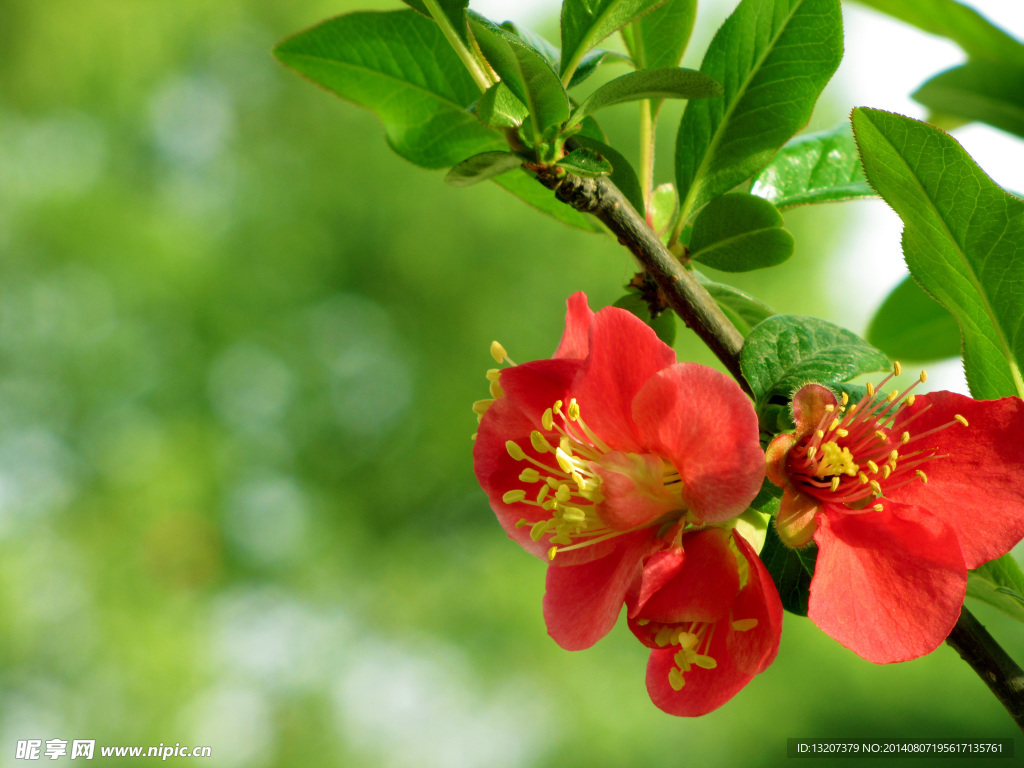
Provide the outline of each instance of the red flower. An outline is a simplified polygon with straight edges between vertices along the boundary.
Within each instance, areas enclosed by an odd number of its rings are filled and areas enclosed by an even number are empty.
[[[676,362],[674,353],[647,325],[625,310],[610,307],[592,314],[582,292],[569,298],[565,333],[553,359],[516,365],[491,374],[496,400],[477,404],[482,416],[474,451],[475,472],[507,534],[532,553],[551,560],[543,611],[550,635],[565,649],[589,648],[612,628],[629,591],[640,583],[643,559],[665,547],[683,526],[721,523],[742,513],[759,490],[764,471],[756,417],[750,401],[730,378],[702,365]],[[499,345],[496,357],[505,358]]]
[[[947,637],[958,617],[965,594],[967,571],[1003,554],[1024,537],[1024,402],[1014,397],[982,402],[950,392],[882,396],[869,386],[867,397],[851,407],[820,385],[801,388],[792,401],[797,432],[778,436],[767,449],[768,478],[785,489],[776,528],[785,543],[796,548],[814,539],[819,548],[815,574],[811,582],[808,615],[823,631],[868,660],[880,663],[902,661],[929,653]]]
[[[647,669],[647,687],[653,702],[666,713],[683,716],[702,716],[725,703],[775,659],[781,634],[783,609],[774,583],[750,545],[737,533],[716,527],[682,534],[679,546],[654,554],[645,564],[639,594],[629,598],[629,626],[637,637],[652,650]]]

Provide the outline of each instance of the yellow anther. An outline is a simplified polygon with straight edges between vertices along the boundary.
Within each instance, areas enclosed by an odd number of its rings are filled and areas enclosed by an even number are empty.
[[[908,443],[910,440],[910,435],[908,431],[904,431],[901,436],[901,443],[904,444]]]
[[[528,483],[535,483],[539,481],[540,477],[539,473],[536,469],[530,468],[525,468],[518,477],[520,481]]]
[[[894,448],[889,455],[889,461],[893,463],[897,461],[899,457],[899,452]]]
[[[558,548],[557,546],[552,546],[547,552],[548,559],[551,560],[555,558]]]
[[[875,392],[874,385],[869,381],[866,385],[866,391],[868,397],[873,397]]]
[[[920,478],[923,483],[928,483],[928,478],[923,470],[916,470],[916,475]]]
[[[578,508],[572,507],[567,507],[563,513],[563,519],[570,522],[582,522],[586,519],[586,515],[584,511]]]
[[[873,473],[878,473],[879,469],[878,465],[872,460],[867,460],[867,464],[872,474]]]
[[[515,528],[519,529],[530,524],[524,517],[516,522]]]
[[[848,393],[844,391],[844,392],[841,393],[841,397],[843,406],[846,406],[849,402],[849,397]]]
[[[637,623],[638,626],[645,626],[649,624],[651,620],[645,619],[637,619],[636,623]]]
[[[681,672],[677,668],[673,667],[668,674],[668,680],[672,689],[678,692],[682,690],[685,684],[685,681]]]
[[[870,485],[873,491],[877,495],[882,495],[882,491],[880,483],[876,480],[871,480]]]
[[[954,415],[955,420],[966,427],[969,426],[967,419],[959,414]]]
[[[873,505],[872,509],[875,511],[880,512],[884,510],[883,504],[879,503],[874,505]]]
[[[505,361],[508,357],[505,349],[498,341],[492,341],[490,348],[490,353],[492,356],[499,364]]]
[[[840,423],[840,420],[836,417],[831,423],[828,429],[828,431],[832,431],[836,430]]]
[[[869,484],[869,479],[865,473],[862,471],[857,474],[857,476],[862,484]]]
[[[922,370],[919,377],[919,382],[923,383],[927,381],[928,375],[926,371]]]
[[[562,405],[563,405],[563,400],[556,400],[552,407],[554,414],[560,414]]]
[[[521,447],[515,442],[511,440],[508,440],[505,445],[508,453],[513,460],[519,461],[525,459],[525,453]]]
[[[836,432],[837,436],[841,437],[845,437],[849,435],[849,434],[848,430],[841,428],[840,428],[836,430]]]
[[[487,380],[493,382],[498,381],[501,373],[501,369],[488,369],[485,375]]]
[[[831,404],[829,404],[825,406],[825,411],[831,413],[835,411],[835,406]]]
[[[560,502],[564,502],[568,501],[571,497],[571,492],[568,486],[562,483],[558,488],[555,494],[555,499]]]
[[[550,521],[546,520],[542,520],[533,524],[530,531],[530,536],[533,541],[538,541],[543,537],[547,530]]]
[[[887,401],[891,403],[897,398],[899,394],[899,390],[892,390],[886,398]]]
[[[817,446],[811,446],[807,451],[807,457],[812,460],[816,454],[818,449]]]
[[[547,485],[553,490],[557,489],[562,483],[562,479],[557,478],[549,476],[546,479]]]
[[[841,482],[841,478],[838,476],[834,476],[831,481],[830,487],[832,492],[836,492]]]
[[[532,447],[538,452],[541,453],[550,452],[551,447],[544,436],[537,430],[531,432],[530,438]]]
[[[894,361],[893,368],[894,375],[897,376],[901,375],[902,367],[899,361]]]
[[[496,380],[489,383],[489,392],[494,399],[500,398],[504,393],[499,381]]]
[[[912,406],[914,403],[916,399],[916,395],[912,394],[911,394],[907,396],[906,403],[908,406]]]
[[[575,398],[570,400],[568,411],[568,416],[569,420],[574,422],[578,420],[580,415],[580,409],[578,404]]]
[[[537,504],[543,504],[550,489],[546,483],[541,486],[540,490],[537,495],[536,500]]]
[[[731,622],[732,628],[736,631],[743,632],[755,628],[758,624],[758,620],[755,618],[748,618]]]
[[[493,399],[484,399],[476,401],[472,404],[472,409],[479,417],[486,413],[487,410],[494,401]]]
[[[656,634],[654,640],[657,645],[661,647],[664,647],[670,644],[673,640],[674,629],[668,626],[662,626]]]
[[[882,475],[883,479],[887,479],[890,475],[892,471],[892,467],[887,464],[882,467]]]
[[[888,438],[887,434],[881,430],[876,430],[874,434],[877,438],[883,442],[887,442]]]
[[[507,492],[503,495],[502,499],[504,503],[509,504],[520,502],[525,499],[525,491],[521,489],[515,489]]]
[[[816,431],[816,434],[819,439],[824,437],[824,431],[820,429]]]
[[[717,668],[717,661],[712,657],[698,654],[694,657],[693,662],[695,665],[703,669],[713,669]]]
[[[546,431],[551,431],[553,428],[553,412],[551,408],[549,408],[542,414],[542,425]]]

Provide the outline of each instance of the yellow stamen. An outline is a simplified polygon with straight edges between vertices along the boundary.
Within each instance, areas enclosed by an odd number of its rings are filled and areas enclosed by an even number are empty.
[[[879,469],[878,465],[872,460],[867,460],[867,464],[872,474],[873,473],[878,473]]]
[[[919,377],[920,382],[923,383],[927,381],[928,375],[926,371],[922,370]]]
[[[525,468],[518,477],[520,481],[532,484],[538,482],[540,478],[539,472],[535,469],[531,468]]]
[[[492,399],[484,399],[476,401],[472,404],[472,409],[479,417],[486,413],[490,406],[495,401]]]
[[[557,546],[553,546],[547,551],[547,555],[550,561],[555,558],[558,548]]]
[[[489,387],[489,392],[494,399],[500,398],[504,393],[499,381],[495,380],[490,382]]]
[[[515,489],[507,492],[503,495],[502,499],[504,503],[509,504],[520,502],[525,499],[525,491],[521,489]]]
[[[834,476],[831,481],[831,491],[833,492],[837,491],[839,486],[841,482],[841,478],[838,476]]]
[[[893,367],[894,375],[897,376],[901,375],[902,367],[899,361],[894,361]]]
[[[501,369],[488,369],[485,375],[487,380],[493,382],[498,381],[501,373]]]
[[[921,479],[923,483],[927,483],[928,479],[926,473],[921,469],[916,470],[916,475]]]
[[[536,452],[543,453],[551,451],[551,447],[543,435],[538,431],[533,431],[530,436],[531,444]]]
[[[874,396],[875,390],[874,386],[870,381],[866,385],[866,391],[869,398]]]
[[[954,415],[955,420],[966,427],[969,426],[967,419],[959,414]]]
[[[525,456],[525,453],[521,447],[515,442],[510,440],[505,443],[507,451],[512,459],[516,461],[524,460]]]
[[[505,349],[498,341],[492,341],[490,348],[490,353],[492,356],[499,364],[505,361],[508,357]]]
[[[733,630],[743,632],[755,628],[758,624],[758,620],[755,618],[748,618],[731,622]]]
[[[546,431],[551,431],[553,428],[553,412],[551,408],[547,408],[542,416],[542,425]]]
[[[884,510],[884,506],[880,503],[873,505],[872,510],[880,512]]]

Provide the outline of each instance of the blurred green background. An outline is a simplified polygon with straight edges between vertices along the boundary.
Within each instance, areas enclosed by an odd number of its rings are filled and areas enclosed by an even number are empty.
[[[560,334],[565,297],[585,289],[595,309],[617,300],[633,269],[612,239],[563,228],[490,185],[459,191],[391,154],[373,117],[328,95],[280,68],[269,53],[276,40],[332,14],[396,2],[229,0],[0,0],[0,765],[14,765],[18,739],[95,739],[98,745],[211,745],[211,766],[716,766],[784,764],[787,737],[1008,737],[1015,726],[974,674],[947,646],[916,662],[884,667],[862,661],[798,618],[788,615],[778,661],[728,705],[701,720],[673,719],[652,707],[644,688],[645,651],[623,626],[589,652],[565,653],[546,636],[540,610],[545,567],[505,539],[472,475],[470,402],[485,396],[488,343],[497,337],[518,361],[548,356]],[[847,307],[825,288],[837,276],[829,255],[857,230],[844,207],[788,213],[798,252],[785,266],[735,280],[774,307],[842,322]],[[981,606],[976,611],[1011,652],[1024,659],[1020,627]],[[838,124],[852,106],[839,88],[829,90],[812,127]],[[634,110],[623,107],[605,127],[626,148],[635,147]],[[693,65],[726,10],[715,5],[686,61]],[[712,362],[683,328],[677,346],[680,358]],[[668,110],[662,158],[669,160],[676,111]]]

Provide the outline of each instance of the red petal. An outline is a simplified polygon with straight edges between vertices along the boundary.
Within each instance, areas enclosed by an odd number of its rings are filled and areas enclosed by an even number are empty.
[[[836,507],[827,505],[814,537],[820,548],[810,590],[808,617],[826,633],[870,662],[885,663],[908,660],[931,652],[946,638],[958,618],[965,594],[967,573],[954,532],[944,522],[920,508],[888,501],[884,511],[845,515]]]
[[[838,402],[834,394],[826,388],[817,384],[809,384],[800,389],[793,398],[793,410],[796,427],[796,434],[803,435],[816,429],[826,413],[826,406],[831,405],[836,406]]]
[[[783,608],[774,582],[752,547],[733,530],[733,538],[741,554],[748,562],[748,582],[738,594],[730,616],[731,621],[753,618],[757,620],[757,626],[744,631],[734,631],[726,621],[720,624],[719,629],[729,628],[726,634],[726,646],[737,667],[746,673],[757,674],[767,668],[775,658],[779,647],[783,621]]]
[[[776,485],[786,489],[790,484],[786,468],[789,449],[794,447],[801,438],[795,434],[786,433],[779,435],[772,440],[766,451],[766,473],[769,480]]]
[[[978,401],[949,391],[917,396],[914,404],[900,410],[893,429],[897,434],[908,417],[930,407],[907,427],[912,435],[949,423],[957,413],[967,418],[969,426],[954,424],[907,446],[915,450],[930,446],[949,457],[926,462],[921,468],[927,475],[928,483],[913,482],[892,491],[891,498],[924,507],[950,525],[956,532],[968,568],[974,568],[1007,552],[1024,537],[1024,401],[1013,397],[990,401]]]
[[[685,685],[679,692],[672,688],[668,679],[670,671],[675,667],[674,656],[679,646],[652,651],[648,662],[646,679],[648,691],[653,703],[668,714],[692,717],[704,715],[725,704],[752,679],[753,675],[745,672],[737,667],[728,652],[719,626],[712,641],[709,654],[717,661],[717,667],[709,670],[695,666],[684,674]]]
[[[554,354],[553,358],[572,358],[581,360],[587,357],[589,346],[589,329],[594,315],[593,311],[589,308],[586,293],[578,292],[569,297],[567,304],[566,325],[558,348]]]
[[[589,466],[601,479],[600,491],[604,499],[601,509],[602,519],[607,526],[616,530],[627,530],[656,521],[660,516],[679,509],[679,498],[671,493],[664,483],[664,475],[672,470],[661,458],[653,454],[624,453],[620,451],[612,451],[605,454],[597,462],[590,462]]]
[[[613,540],[618,544],[614,551],[606,556],[585,564],[549,567],[543,604],[544,615],[549,633],[560,646],[568,650],[580,650],[590,647],[609,632],[616,622],[627,592],[641,576],[641,560],[657,545],[650,532],[642,531]]]
[[[634,617],[652,595],[660,589],[671,579],[679,573],[685,561],[685,550],[679,547],[674,547],[670,549],[656,553],[649,557],[643,567],[641,584],[636,598],[630,601],[629,617]]]
[[[740,587],[737,562],[729,543],[729,532],[723,529],[709,529],[685,535],[681,543],[686,554],[681,570],[659,590],[650,596],[642,608],[635,612],[636,617],[659,623],[675,623],[695,621],[714,622],[728,616]]]
[[[525,453],[550,466],[557,466],[551,454],[538,454],[531,447],[530,432],[541,427],[538,405],[543,402],[546,409],[557,399],[564,398],[566,388],[580,366],[579,361],[563,360],[556,361],[544,360],[504,369],[500,381],[506,393],[493,403],[482,418],[473,449],[475,474],[500,522],[509,536],[530,552],[546,560],[550,544],[545,540],[536,542],[531,539],[529,526],[516,529],[516,523],[522,519],[533,522],[550,517],[551,513],[536,506],[523,503],[506,504],[502,497],[508,490],[525,489],[530,497],[540,488],[539,484],[530,485],[519,480],[519,474],[531,464],[513,460],[506,449],[506,442],[511,440],[517,443]],[[559,556],[566,563],[581,562],[605,555],[611,548],[610,544],[567,552]]]
[[[610,307],[598,311],[591,324],[590,351],[583,370],[572,388],[580,406],[582,419],[611,449],[642,453],[640,437],[632,419],[632,402],[638,391],[651,376],[675,362],[675,352],[662,342],[648,326],[626,310]]]
[[[633,416],[651,450],[667,457],[679,472],[683,482],[683,501],[688,509],[703,520],[714,522],[723,521],[742,513],[760,490],[765,471],[765,458],[759,443],[759,429],[756,414],[750,401],[731,378],[713,369],[695,363],[678,363],[652,376],[633,401]]]

